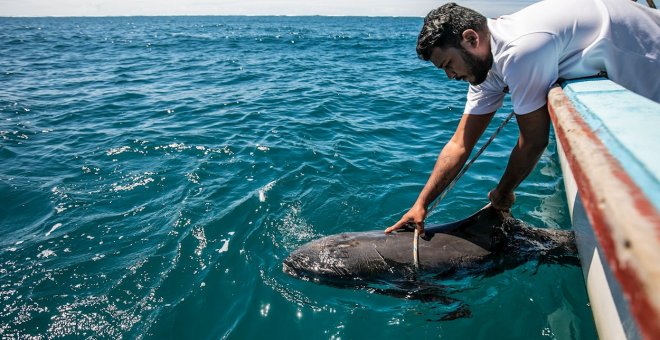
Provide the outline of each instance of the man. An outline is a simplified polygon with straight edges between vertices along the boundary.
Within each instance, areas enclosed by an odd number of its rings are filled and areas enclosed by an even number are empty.
[[[519,128],[519,139],[510,156],[508,164],[499,184],[487,194],[493,206],[500,211],[508,211],[515,200],[514,190],[533,169],[548,143],[550,121],[547,105],[547,93],[558,80],[585,77],[606,73],[611,80],[647,98],[660,102],[660,15],[658,11],[626,0],[546,0],[532,5],[514,14],[494,19],[487,19],[475,11],[450,3],[430,12],[425,19],[417,43],[417,54],[423,59],[444,70],[449,78],[468,81],[470,85],[464,114],[452,138],[440,153],[431,175],[412,208],[395,224],[384,231],[388,233],[411,223],[422,233],[429,204],[436,198],[459,172],[496,111],[502,104],[505,93],[510,92]]]

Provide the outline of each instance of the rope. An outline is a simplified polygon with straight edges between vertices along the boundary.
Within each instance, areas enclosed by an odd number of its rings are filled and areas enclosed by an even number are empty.
[[[419,254],[418,247],[419,231],[416,227],[414,231],[413,248],[413,252],[414,266],[416,273],[419,269]]]
[[[461,170],[434,201],[431,207],[428,211],[427,216],[429,216],[439,203],[455,185],[456,183],[472,165],[499,133],[514,115],[514,112],[511,112],[496,130],[478,151],[466,165]],[[414,265],[416,272],[419,268],[419,252],[418,247],[419,231],[415,228],[413,243],[413,255]]]

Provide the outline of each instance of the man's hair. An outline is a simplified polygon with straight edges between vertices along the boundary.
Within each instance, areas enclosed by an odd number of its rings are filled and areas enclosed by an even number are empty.
[[[486,17],[473,10],[460,6],[455,3],[448,3],[429,12],[425,18],[423,26],[418,37],[416,50],[419,57],[424,60],[428,61],[431,56],[433,48],[438,47],[442,48],[447,47],[453,47],[460,48],[460,43],[462,39],[462,33],[469,28],[480,32],[486,25]]]

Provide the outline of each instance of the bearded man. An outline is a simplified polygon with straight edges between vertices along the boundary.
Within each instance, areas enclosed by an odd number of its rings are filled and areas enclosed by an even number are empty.
[[[627,0],[546,0],[532,5],[513,14],[490,20],[472,10],[450,2],[432,11],[426,17],[417,42],[418,56],[446,72],[448,78],[470,82],[464,113],[451,140],[446,144],[439,155],[431,175],[411,209],[395,224],[384,231],[388,233],[412,223],[422,233],[428,206],[446,187],[461,169],[479,138],[502,103],[506,93],[510,93],[519,129],[519,139],[512,151],[505,171],[498,185],[487,194],[492,204],[499,211],[508,211],[515,200],[514,191],[533,169],[548,143],[550,120],[547,105],[547,93],[558,80],[603,75],[630,90],[660,103],[660,15],[658,11]]]

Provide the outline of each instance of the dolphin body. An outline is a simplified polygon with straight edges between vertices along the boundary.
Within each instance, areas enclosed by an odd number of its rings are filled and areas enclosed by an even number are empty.
[[[328,236],[307,243],[290,254],[283,262],[283,271],[297,278],[340,287],[368,288],[370,284],[389,283],[402,283],[408,287],[419,287],[423,282],[415,278],[431,276],[435,280],[454,279],[470,275],[493,275],[535,259],[540,263],[554,263],[579,265],[573,231],[531,227],[512,217],[501,218],[489,204],[468,218],[449,224],[426,226],[424,237],[420,237],[418,249],[419,269],[414,268],[412,229],[386,235],[383,231],[351,232]],[[408,293],[392,294],[408,298],[415,298],[408,289]],[[380,293],[394,293],[392,289]]]

